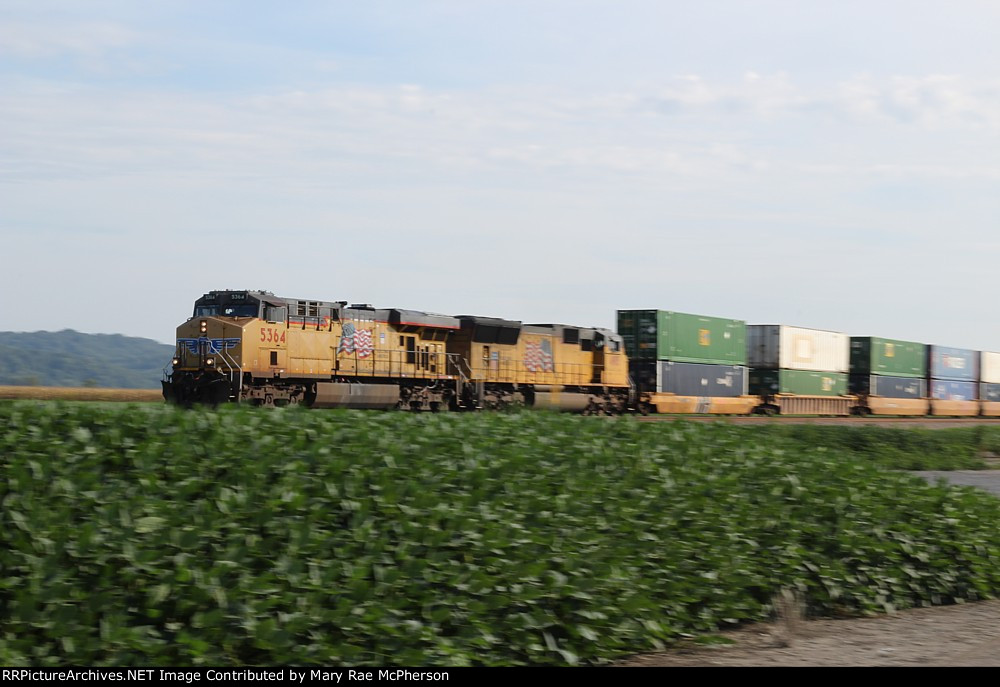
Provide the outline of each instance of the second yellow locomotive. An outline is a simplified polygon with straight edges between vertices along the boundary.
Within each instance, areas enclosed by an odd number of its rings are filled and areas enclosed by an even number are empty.
[[[179,403],[236,401],[264,405],[304,404],[313,407],[392,408],[427,410],[493,408],[521,405],[594,413],[622,413],[633,399],[622,338],[610,330],[551,324],[531,325],[509,320],[472,316],[449,316],[403,309],[378,309],[365,305],[281,298],[265,291],[213,291],[196,300],[193,316],[177,329],[177,351],[163,383],[164,398]]]

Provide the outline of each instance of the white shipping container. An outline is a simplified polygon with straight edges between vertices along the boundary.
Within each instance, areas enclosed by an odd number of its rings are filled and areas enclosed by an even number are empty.
[[[849,372],[850,336],[842,333],[781,325],[749,325],[747,330],[748,352],[748,366],[752,368],[783,369],[844,373]]]
[[[1000,353],[983,351],[981,354],[980,367],[980,381],[987,383],[1000,383]]]

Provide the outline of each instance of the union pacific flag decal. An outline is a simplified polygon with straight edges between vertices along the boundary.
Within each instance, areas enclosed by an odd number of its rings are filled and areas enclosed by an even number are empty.
[[[540,341],[526,342],[524,359],[525,367],[528,371],[535,372],[547,371],[548,372],[554,371],[554,361],[552,353],[551,343],[547,338]]]
[[[342,335],[337,350],[338,357],[341,353],[353,353],[359,358],[365,358],[371,355],[374,351],[373,342],[373,331],[370,329],[357,329],[353,323],[346,323],[343,327]]]
[[[225,350],[232,349],[241,343],[241,338],[224,338],[208,339],[206,336],[201,338],[177,338],[177,345],[183,347],[193,354],[199,354],[202,344],[206,347],[205,352],[208,354],[218,354]]]

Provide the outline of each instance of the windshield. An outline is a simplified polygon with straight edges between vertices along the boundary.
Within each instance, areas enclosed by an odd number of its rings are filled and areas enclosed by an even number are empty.
[[[235,317],[258,317],[258,308],[257,304],[249,304],[232,304],[221,306],[217,305],[205,306],[196,306],[194,317],[212,316]]]

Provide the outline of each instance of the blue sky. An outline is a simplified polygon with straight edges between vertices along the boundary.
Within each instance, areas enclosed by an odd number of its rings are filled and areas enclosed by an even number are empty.
[[[795,1],[607,2],[156,2],[7,0],[0,9],[0,286],[6,295],[1,329],[117,332],[169,342],[197,296],[214,288],[263,288],[285,296],[612,327],[616,308],[653,307],[1000,351],[1000,323],[993,310],[1000,253],[1000,54],[994,38],[1000,15],[996,2]]]

